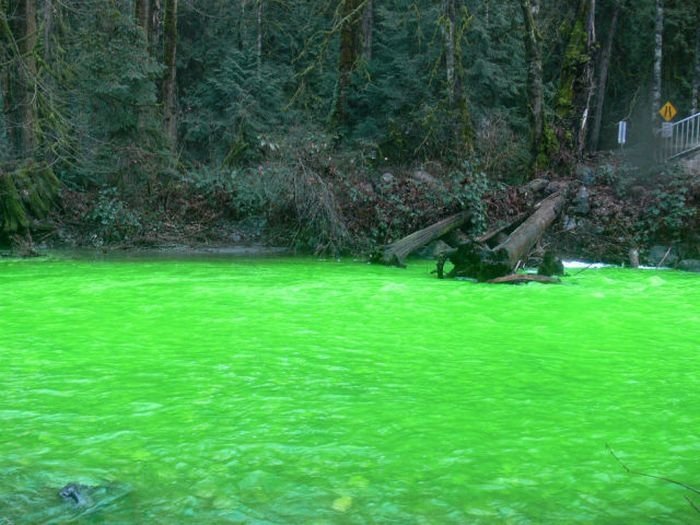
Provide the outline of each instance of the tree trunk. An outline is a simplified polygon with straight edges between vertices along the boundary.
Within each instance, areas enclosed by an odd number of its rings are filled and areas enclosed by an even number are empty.
[[[378,261],[388,265],[405,266],[405,260],[410,254],[432,242],[446,235],[465,224],[469,219],[471,214],[468,212],[461,212],[416,232],[415,232],[400,240],[393,243],[386,247]]]
[[[54,21],[54,9],[53,0],[45,0],[43,10],[43,59],[45,63],[50,63],[52,56],[52,41],[51,36],[53,31]]]
[[[346,124],[348,119],[347,110],[347,98],[352,74],[357,62],[357,53],[362,0],[342,0],[341,10],[340,44],[337,86],[332,121],[335,126],[342,126]]]
[[[595,113],[591,130],[590,151],[596,151],[599,149],[600,137],[600,133],[602,125],[602,121],[607,83],[612,47],[615,35],[621,7],[621,0],[615,2],[611,21],[607,36],[606,42],[601,54],[596,92]]]
[[[512,269],[520,262],[524,262],[529,252],[556,218],[566,202],[565,192],[558,192],[553,194],[541,202],[535,212],[521,225],[502,243],[492,250],[497,253],[500,252],[507,254],[507,259]]]
[[[664,19],[664,5],[663,0],[656,0],[655,25],[655,39],[652,86],[652,101],[651,122],[658,125],[659,119],[658,111],[661,107],[663,45]]]
[[[588,0],[588,18],[586,26],[586,45],[587,59],[584,69],[582,82],[585,90],[583,108],[579,109],[580,113],[580,126],[578,131],[577,148],[577,152],[579,159],[583,157],[583,154],[586,148],[586,142],[588,134],[591,103],[595,90],[594,62],[593,57],[596,46],[596,32],[595,28],[596,6],[596,0]]]
[[[451,104],[455,104],[456,96],[455,65],[456,58],[455,41],[456,11],[455,0],[444,0],[443,5],[443,14],[444,18],[443,33],[445,44],[445,57],[446,79],[449,99]]]
[[[245,35],[245,20],[246,12],[247,0],[240,0],[240,9],[237,24],[238,39],[237,42],[239,51],[243,51],[245,47],[246,42]]]
[[[151,4],[150,0],[135,0],[135,19],[138,26],[143,30],[147,43],[149,41],[151,34]]]
[[[595,9],[595,0],[579,0],[579,5],[576,16],[569,33],[568,41],[562,66],[559,86],[556,101],[556,114],[560,125],[565,131],[566,146],[579,157],[584,149],[590,102],[593,90],[592,57],[595,41],[594,21]]]
[[[12,146],[14,146],[13,107],[12,99],[13,87],[10,71],[13,67],[15,58],[14,39],[8,18],[8,10],[5,2],[0,0],[0,60],[4,65],[0,70],[0,88],[2,92],[4,122],[5,122],[7,138]]]
[[[449,104],[457,116],[455,139],[458,145],[468,151],[472,149],[474,136],[464,84],[464,73],[462,61],[462,36],[465,26],[461,16],[461,10],[462,0],[443,0],[443,26],[442,30],[444,38],[446,82],[447,86],[447,95]]]
[[[176,89],[176,59],[177,37],[177,8],[178,0],[166,0],[165,5],[164,30],[164,55],[165,75],[162,86],[162,98],[164,110],[164,131],[170,142],[170,146],[174,149],[177,143],[177,112]]]
[[[3,13],[0,31],[4,43],[5,55],[8,66],[3,67],[3,77],[5,116],[8,127],[8,135],[11,140],[15,156],[19,158],[31,157],[36,153],[37,141],[37,65],[34,53],[37,41],[37,14],[35,0],[12,0]],[[8,20],[9,13],[14,13],[14,19]]]
[[[696,23],[695,46],[695,57],[694,72],[692,88],[691,115],[697,113],[700,106],[700,29],[700,2],[698,2],[696,12]]]
[[[520,0],[525,24],[524,40],[527,68],[528,115],[530,124],[530,148],[532,160],[532,173],[544,164],[547,153],[545,137],[544,89],[542,56],[541,55],[541,38],[536,21],[535,16],[539,10],[538,0]]]
[[[372,49],[374,25],[374,4],[373,0],[367,0],[367,1],[362,18],[362,56],[366,62],[370,62],[372,58]]]
[[[258,0],[257,7],[256,25],[257,29],[256,54],[256,61],[258,79],[260,77],[262,65],[263,41],[263,11],[264,7],[263,0]]]

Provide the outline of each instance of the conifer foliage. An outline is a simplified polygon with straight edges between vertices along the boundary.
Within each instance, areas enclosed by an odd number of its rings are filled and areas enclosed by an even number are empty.
[[[695,3],[674,0],[507,0],[338,0],[60,0],[0,0],[0,158],[6,175],[29,160],[49,167],[61,182],[73,188],[112,186],[137,199],[195,169],[247,169],[264,161],[270,153],[293,143],[288,137],[330,133],[335,153],[354,152],[371,164],[408,165],[436,160],[448,166],[462,166],[465,161],[487,170],[490,178],[518,182],[542,170],[565,169],[585,152],[615,146],[614,126],[622,118],[633,122],[631,141],[649,138],[658,101],[672,98],[683,116],[698,107],[700,79],[700,11]],[[7,189],[0,199],[11,199]]]

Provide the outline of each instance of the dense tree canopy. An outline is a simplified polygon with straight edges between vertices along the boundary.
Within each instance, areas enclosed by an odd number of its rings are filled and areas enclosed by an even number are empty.
[[[506,2],[459,0],[438,2],[394,0],[345,0],[341,2],[291,2],[287,0],[208,0],[175,2],[92,0],[86,1],[4,0],[2,5],[3,121],[0,151],[5,159],[48,156],[57,162],[57,171],[67,178],[125,176],[133,169],[148,177],[172,165],[163,158],[169,139],[180,161],[210,164],[243,163],[257,159],[264,141],[279,141],[290,128],[317,127],[334,132],[338,141],[399,162],[436,158],[458,161],[467,155],[490,155],[488,140],[521,137],[516,142],[527,144],[529,104],[526,79],[532,60],[540,60],[542,99],[537,118],[562,128],[563,147],[586,139],[564,136],[580,128],[582,107],[592,116],[597,101],[603,102],[601,147],[611,146],[611,128],[618,119],[628,117],[639,131],[649,126],[654,56],[654,19],[658,2],[617,0],[519,1]],[[686,113],[697,104],[698,9],[694,3],[665,0],[663,27],[662,93]],[[605,47],[609,46],[607,82],[599,83]]]
[[[477,0],[313,0],[0,0],[0,98],[0,158],[6,171],[29,160],[48,167],[70,187],[111,186],[136,196],[188,171],[253,167],[280,148],[329,139],[333,152],[351,152],[376,165],[414,165],[436,160],[447,166],[477,166],[494,180],[521,181],[539,170],[564,170],[587,152],[614,147],[617,120],[628,120],[632,144],[651,139],[658,101],[672,98],[682,117],[698,107],[700,92],[700,9],[696,3],[677,0]]]

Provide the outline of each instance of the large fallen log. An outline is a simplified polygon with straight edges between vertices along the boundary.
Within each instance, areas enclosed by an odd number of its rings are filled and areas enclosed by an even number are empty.
[[[522,224],[502,243],[494,248],[494,252],[504,251],[507,255],[509,264],[514,268],[520,261],[524,261],[529,252],[556,218],[566,202],[566,197],[564,192],[556,192],[540,202],[535,212]]]
[[[517,267],[525,262],[530,251],[542,236],[546,230],[554,221],[566,202],[565,192],[561,191],[551,195],[537,205],[535,211],[502,242],[492,249],[485,244],[477,241],[460,244],[457,249],[445,254],[442,258],[438,259],[437,268],[438,277],[442,278],[444,274],[444,265],[447,259],[455,266],[449,273],[448,277],[465,277],[474,278],[480,281],[487,281],[513,273]]]
[[[382,254],[376,259],[383,264],[404,267],[406,258],[412,253],[432,242],[448,234],[454,230],[464,225],[469,219],[471,214],[467,211],[463,211],[407,236],[385,247]]]

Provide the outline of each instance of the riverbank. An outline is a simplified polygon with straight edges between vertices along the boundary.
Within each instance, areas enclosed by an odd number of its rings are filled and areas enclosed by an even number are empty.
[[[469,210],[472,218],[463,230],[470,235],[531,209],[535,201],[521,186],[491,180],[475,166],[465,165],[458,170],[435,163],[411,167],[373,168],[355,159],[329,157],[306,162],[300,171],[274,163],[262,164],[253,170],[211,172],[204,177],[189,173],[171,181],[145,187],[143,192],[122,192],[113,187],[76,189],[62,188],[55,207],[47,217],[33,221],[30,230],[11,236],[16,255],[31,255],[50,249],[94,249],[106,251],[236,251],[261,254],[278,246],[291,252],[321,255],[369,257],[381,247],[459,210]],[[700,178],[697,170],[680,166],[652,169],[632,166],[612,154],[578,166],[566,177],[542,173],[543,196],[567,188],[567,205],[533,252],[536,259],[547,248],[563,258],[630,264],[630,252],[639,253],[640,264],[678,266],[683,260],[700,260]]]

